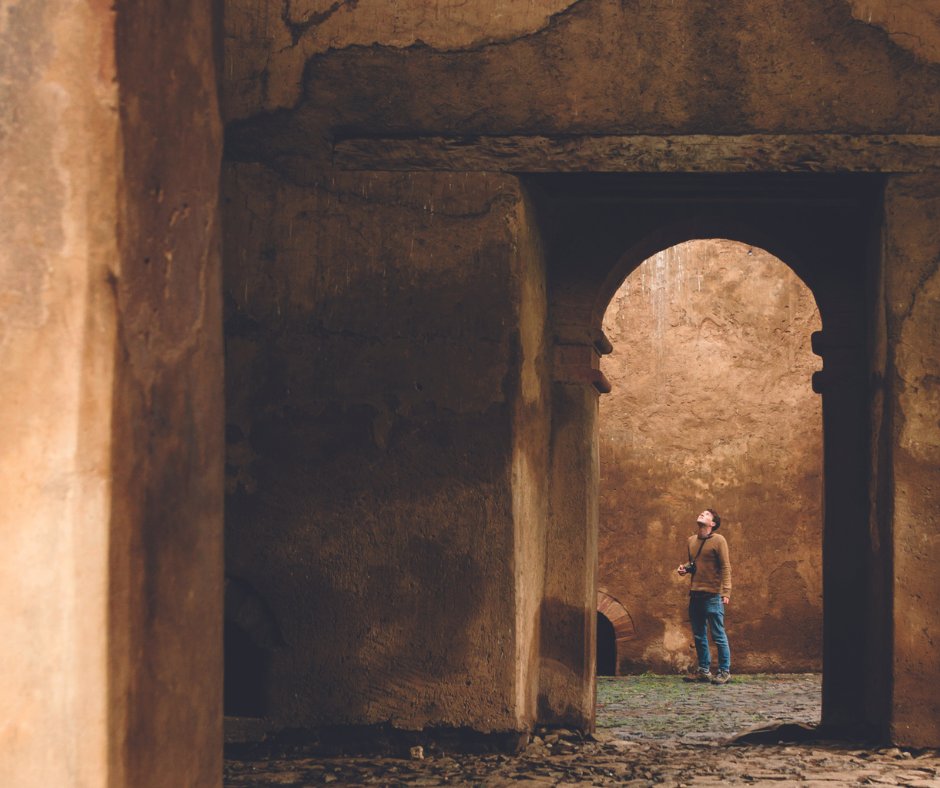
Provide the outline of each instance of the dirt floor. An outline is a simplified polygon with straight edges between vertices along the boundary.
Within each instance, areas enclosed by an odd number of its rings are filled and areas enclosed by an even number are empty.
[[[340,785],[502,786],[515,785],[726,785],[891,785],[940,787],[940,751],[912,752],[896,748],[863,749],[858,745],[833,742],[742,744],[731,741],[740,733],[783,722],[791,723],[780,736],[798,735],[820,719],[820,676],[814,675],[736,676],[726,687],[685,683],[675,676],[635,676],[598,679],[597,733],[585,739],[570,731],[541,731],[520,754],[459,754],[432,744],[399,757],[312,757],[300,747],[278,757],[227,759],[224,784],[229,787]]]

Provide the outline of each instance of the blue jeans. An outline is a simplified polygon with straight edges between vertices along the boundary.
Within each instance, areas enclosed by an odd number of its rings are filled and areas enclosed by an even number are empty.
[[[689,603],[689,614],[698,661],[699,669],[707,672],[710,668],[711,658],[706,630],[711,629],[712,640],[718,652],[718,670],[730,672],[731,657],[730,648],[724,625],[724,606],[719,594],[692,594]]]

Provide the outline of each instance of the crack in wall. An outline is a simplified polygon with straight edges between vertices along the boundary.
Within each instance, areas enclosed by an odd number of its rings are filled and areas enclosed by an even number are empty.
[[[432,14],[427,3],[402,3],[394,13],[368,0],[334,0],[325,10],[312,12],[302,20],[293,19],[294,0],[283,0],[276,12],[268,17],[230,0],[226,34],[227,120],[251,117],[259,112],[294,107],[302,100],[305,68],[314,55],[356,47],[402,49],[421,47],[440,53],[480,51],[486,47],[508,44],[540,33],[558,23],[560,18],[587,0],[543,0],[539,3],[506,3],[502,11],[485,15],[467,4],[444,6],[438,1]],[[235,107],[235,103],[244,104],[234,87],[236,83],[249,86],[248,101],[256,106]],[[232,78],[236,68],[245,68],[246,56],[257,61],[240,79]],[[330,25],[343,10],[348,11],[349,24]],[[255,90],[258,101],[252,101],[250,96]]]
[[[924,293],[927,284],[932,279],[940,272],[940,257],[934,257],[928,266],[921,274],[912,290],[910,298],[908,303],[904,310],[898,315],[897,319],[898,331],[902,331],[904,325],[912,316],[916,308],[919,296]],[[929,294],[925,296],[930,298]]]
[[[320,51],[308,43],[316,28],[294,49],[304,56],[302,72],[287,104],[228,123],[229,155],[246,160],[305,155],[311,169],[330,167],[328,143],[339,136],[465,134],[565,134],[712,133],[933,133],[940,64],[921,62],[880,27],[857,19],[848,0],[831,0],[820,9],[800,12],[792,24],[768,21],[769,45],[800,58],[819,57],[819,82],[801,83],[809,74],[763,69],[766,57],[745,47],[757,33],[745,33],[756,21],[739,1],[716,13],[684,18],[679,14],[645,17],[602,0],[575,0],[535,30],[455,48],[426,43],[414,30],[408,42],[396,41],[351,42],[332,40]],[[625,67],[618,75],[593,62],[582,41],[601,35],[595,47],[623,52]],[[768,81],[784,96],[805,88],[808,103],[783,113],[759,85]],[[641,43],[655,33],[661,33],[670,57]],[[685,32],[673,35],[659,29],[674,17],[682,18]],[[594,84],[581,77],[595,66],[606,95],[598,95]],[[284,84],[285,70],[272,63],[270,83]],[[621,75],[634,73],[650,85],[637,95],[634,82]],[[614,112],[616,100],[636,109]],[[662,96],[648,103],[645,95]],[[805,169],[818,168],[811,159]],[[630,54],[638,46],[642,55]]]
[[[417,33],[409,33],[407,43],[399,43],[383,40],[376,35],[342,45],[329,47],[330,52],[358,47],[369,48],[374,46],[391,49],[406,50],[413,47],[425,48],[437,53],[460,53],[480,51],[489,47],[511,44],[540,34],[558,24],[561,19],[572,12],[575,7],[592,0],[567,0],[567,4],[544,17],[542,22],[534,27],[504,34],[479,35],[462,44],[433,43],[438,36],[423,36]],[[337,0],[323,12],[315,13],[302,22],[295,22],[290,17],[290,7],[293,0],[284,0],[284,10],[281,17],[286,27],[291,32],[295,47],[307,33],[322,25],[344,7],[353,10],[358,6],[360,0]]]
[[[883,30],[894,44],[912,54],[922,61],[935,64],[940,63],[940,4],[935,0],[925,0],[915,3],[905,2],[897,0],[843,0],[854,18],[860,22]]]
[[[330,19],[341,9],[353,10],[357,7],[359,0],[337,0],[324,11],[311,13],[301,22],[294,21],[291,16],[292,0],[283,0],[281,18],[285,26],[289,30],[294,46],[311,30],[321,25]]]

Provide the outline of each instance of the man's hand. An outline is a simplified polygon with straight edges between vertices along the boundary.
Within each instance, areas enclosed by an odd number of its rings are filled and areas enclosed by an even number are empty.
[[[679,575],[682,576],[686,575],[688,572],[685,565],[684,564],[680,564],[676,570]]]
[[[730,597],[725,596],[723,597],[722,598],[722,602],[725,606],[729,605],[730,601]]]

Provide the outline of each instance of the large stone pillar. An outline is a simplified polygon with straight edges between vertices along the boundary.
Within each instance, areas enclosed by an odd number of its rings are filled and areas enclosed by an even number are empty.
[[[13,786],[106,785],[108,769],[107,603],[110,500],[111,390],[115,352],[114,310],[108,286],[110,263],[117,259],[116,217],[117,117],[108,105],[115,105],[112,15],[83,5],[64,2],[7,3],[0,41],[3,69],[0,81],[0,166],[5,183],[0,192],[0,427],[0,547],[0,595],[4,636],[0,641],[0,694],[4,699],[4,719],[0,741],[0,784]],[[101,51],[101,64],[87,53]]]
[[[539,722],[587,730],[593,729],[596,613],[597,440],[596,435],[597,394],[584,384],[555,383],[552,394],[553,415],[550,510],[546,555],[545,588],[541,619],[541,663],[539,693]]]
[[[545,588],[541,620],[541,660],[538,717],[540,723],[593,730],[595,714],[596,593],[599,465],[597,419],[599,394],[611,390],[598,364],[601,354],[610,352],[610,344],[599,329],[590,329],[596,323],[589,308],[575,296],[565,299],[563,294],[561,303],[556,302],[552,311],[555,345],[553,372],[549,515],[546,548]]]
[[[940,509],[940,428],[937,421],[940,410],[940,177],[923,175],[891,177],[886,185],[882,300],[878,311],[881,320],[876,357],[882,362],[884,389],[879,446],[879,501],[873,515],[888,536],[893,566],[889,595],[894,614],[890,677],[891,686],[890,737],[900,745],[940,747],[940,684],[937,680],[940,655],[940,584],[937,578],[940,554],[937,519]]]
[[[544,271],[538,238],[516,178],[483,174],[320,173],[306,181],[282,178],[263,165],[232,164],[226,175],[227,415],[229,490],[226,514],[226,571],[251,587],[267,605],[284,638],[282,644],[259,644],[270,666],[260,689],[262,713],[280,727],[391,726],[398,729],[468,728],[516,743],[534,722],[545,529],[549,392]]]
[[[12,786],[210,786],[221,780],[221,331],[216,211],[220,135],[216,108],[210,12],[205,6],[152,2],[118,5],[41,0],[5,4],[0,39],[0,170],[5,174],[0,197],[0,367],[0,620],[0,694],[5,700],[0,740],[0,784]]]

